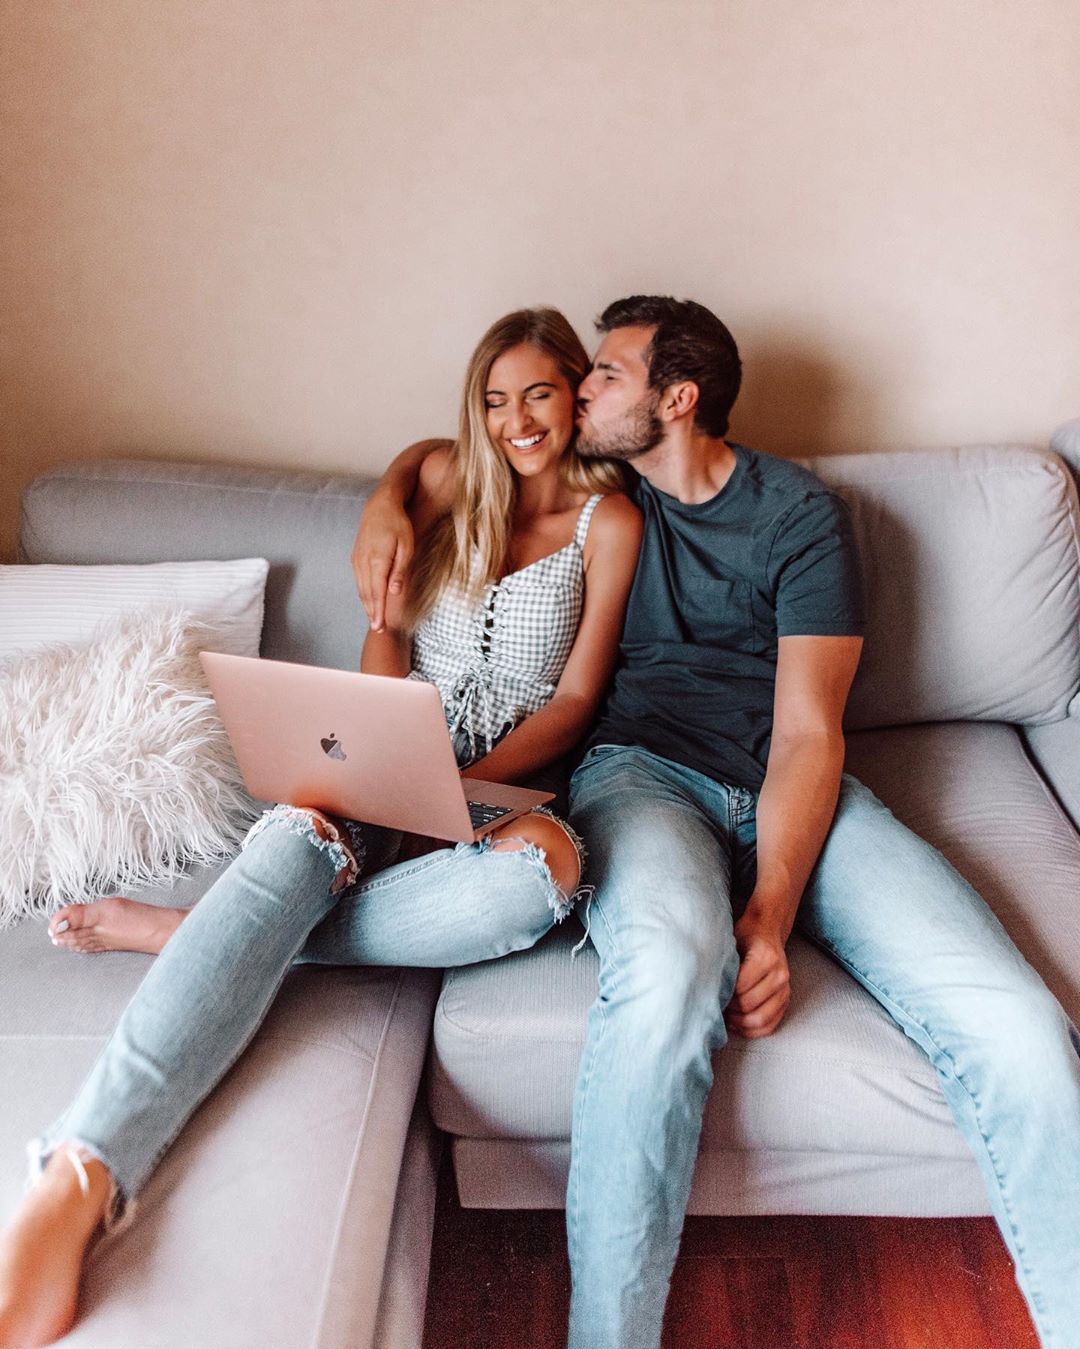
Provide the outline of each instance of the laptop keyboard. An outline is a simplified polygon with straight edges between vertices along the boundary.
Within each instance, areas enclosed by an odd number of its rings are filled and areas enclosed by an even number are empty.
[[[468,800],[467,804],[473,829],[479,829],[490,823],[511,812],[512,807],[487,804]]]

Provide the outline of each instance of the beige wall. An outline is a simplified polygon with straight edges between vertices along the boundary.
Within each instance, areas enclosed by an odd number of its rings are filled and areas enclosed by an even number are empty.
[[[520,303],[561,305],[584,333],[604,300],[635,289],[692,294],[713,306],[735,329],[749,370],[734,429],[744,440],[786,452],[1013,438],[1037,442],[1080,407],[1080,32],[1074,0],[792,0],[262,0],[0,0],[3,204],[0,429],[4,459],[0,552],[11,554],[17,493],[33,473],[64,458],[129,453],[375,470],[408,438],[453,427],[459,375],[470,345],[489,320]]]

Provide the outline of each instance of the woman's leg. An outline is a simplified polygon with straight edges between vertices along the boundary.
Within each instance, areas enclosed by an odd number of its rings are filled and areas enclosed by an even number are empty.
[[[313,930],[298,956],[298,962],[330,965],[393,964],[441,968],[476,963],[531,946],[554,922],[561,921],[571,910],[580,879],[582,848],[569,826],[539,811],[499,827],[478,844],[462,844],[433,852],[373,874],[345,893],[323,921]]]
[[[0,1280],[0,1343],[44,1343],[67,1327],[41,1334],[41,1307],[73,1306],[89,1221],[91,1233],[110,1207],[114,1218],[131,1201],[191,1113],[231,1066],[257,1029],[285,973],[313,926],[337,903],[347,855],[318,834],[309,816],[280,810],[184,920],[143,982],[74,1103],[43,1140],[46,1171],[0,1243],[0,1268],[24,1271],[7,1289]],[[352,891],[366,894],[362,907],[378,913],[371,930],[378,936],[367,951],[355,943],[338,953],[336,963],[440,965],[468,963],[531,945],[567,904],[544,862],[544,837],[565,880],[577,884],[576,859],[565,871],[567,834],[554,821],[529,822],[478,845],[462,845],[390,868]],[[113,1198],[72,1192],[63,1164],[71,1149],[102,1163]],[[55,1256],[47,1279],[24,1277],[35,1265],[27,1254],[45,1238]]]
[[[191,910],[186,908],[156,906],[118,896],[90,903],[72,904],[58,911],[49,922],[49,934],[54,945],[83,954],[121,950],[157,955]],[[568,896],[577,888],[580,867],[574,845],[559,826],[541,814],[535,814],[523,822],[513,822],[494,834],[500,841],[497,847],[513,850],[516,835],[545,848],[548,864],[556,882]]]
[[[159,906],[118,896],[103,900],[66,906],[55,913],[49,923],[49,934],[53,944],[82,954],[109,951],[128,951],[158,955],[189,912],[189,908]],[[310,819],[318,837],[330,848],[336,843],[360,854],[353,860],[348,876],[342,876],[333,889],[339,889],[363,870],[369,842],[382,843],[400,835],[351,822],[344,823],[341,828],[320,812],[279,805],[266,812],[250,833],[245,843],[271,821],[279,818]],[[353,831],[353,839],[346,838],[349,829]]]
[[[116,1219],[183,1122],[230,1065],[260,1023],[292,955],[310,929],[335,901],[334,887],[355,873],[357,858],[327,836],[327,826],[301,811],[274,817],[211,888],[162,958],[155,962],[71,1108],[40,1143],[44,1167],[0,1241],[0,1346],[45,1344],[65,1332],[73,1319],[80,1271],[89,1240],[104,1220]]]

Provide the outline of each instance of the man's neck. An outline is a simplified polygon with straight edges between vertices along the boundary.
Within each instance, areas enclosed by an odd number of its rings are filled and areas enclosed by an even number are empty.
[[[715,496],[725,487],[733,472],[737,461],[734,451],[723,439],[676,431],[669,433],[659,445],[632,461],[632,467],[653,486],[686,504],[701,504]]]

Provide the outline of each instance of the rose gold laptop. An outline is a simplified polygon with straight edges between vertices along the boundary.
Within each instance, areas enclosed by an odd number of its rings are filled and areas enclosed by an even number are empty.
[[[200,658],[248,791],[257,799],[313,807],[353,819],[453,841],[467,842],[553,798],[551,794],[460,777],[439,694],[433,684],[204,651]]]

